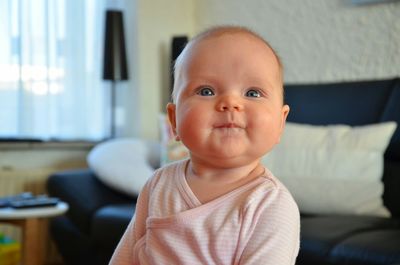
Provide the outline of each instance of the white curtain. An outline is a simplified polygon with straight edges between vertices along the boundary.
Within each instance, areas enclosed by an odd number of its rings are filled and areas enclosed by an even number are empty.
[[[109,106],[107,83],[102,80],[102,56],[104,32],[105,1],[101,0],[0,0],[0,138],[36,138],[44,140],[99,140],[109,135]]]

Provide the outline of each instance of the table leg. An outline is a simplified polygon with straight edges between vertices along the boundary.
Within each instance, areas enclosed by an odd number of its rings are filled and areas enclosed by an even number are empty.
[[[22,257],[23,265],[43,265],[44,242],[43,243],[44,238],[41,233],[41,220],[37,218],[31,218],[23,221],[23,244],[22,249],[23,247],[23,252]]]

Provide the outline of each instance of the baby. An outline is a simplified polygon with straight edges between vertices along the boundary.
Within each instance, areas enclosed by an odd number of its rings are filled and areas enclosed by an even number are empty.
[[[171,164],[156,171],[153,177],[147,182],[138,199],[135,215],[122,238],[110,262],[114,265],[121,264],[233,264],[284,265],[295,264],[299,246],[299,212],[296,204],[288,191],[260,162],[261,157],[268,152],[279,142],[289,110],[283,99],[282,67],[279,58],[266,41],[246,28],[229,26],[212,28],[198,35],[188,43],[175,63],[175,82],[172,103],[167,104],[167,111],[176,139],[182,141],[191,154],[189,159]]]

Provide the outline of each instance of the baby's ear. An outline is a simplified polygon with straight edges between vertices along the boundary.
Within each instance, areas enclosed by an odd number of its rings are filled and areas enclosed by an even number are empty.
[[[290,110],[290,108],[287,104],[283,105],[282,109],[281,118],[281,124],[280,133],[277,143],[281,142],[280,141],[280,139],[284,131],[286,120]]]
[[[284,106],[283,104],[282,111],[282,121],[283,127],[284,127],[287,117],[289,113],[290,109],[289,105],[285,104]]]
[[[177,141],[179,140],[179,136],[177,135],[176,128],[176,105],[172,103],[168,103],[166,107],[167,111],[168,118],[171,125],[171,127]]]

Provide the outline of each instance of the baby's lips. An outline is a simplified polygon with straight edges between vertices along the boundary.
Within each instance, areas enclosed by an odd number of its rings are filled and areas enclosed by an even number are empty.
[[[214,126],[216,128],[243,128],[243,126],[237,123],[231,122],[227,122],[223,123],[219,123]]]

